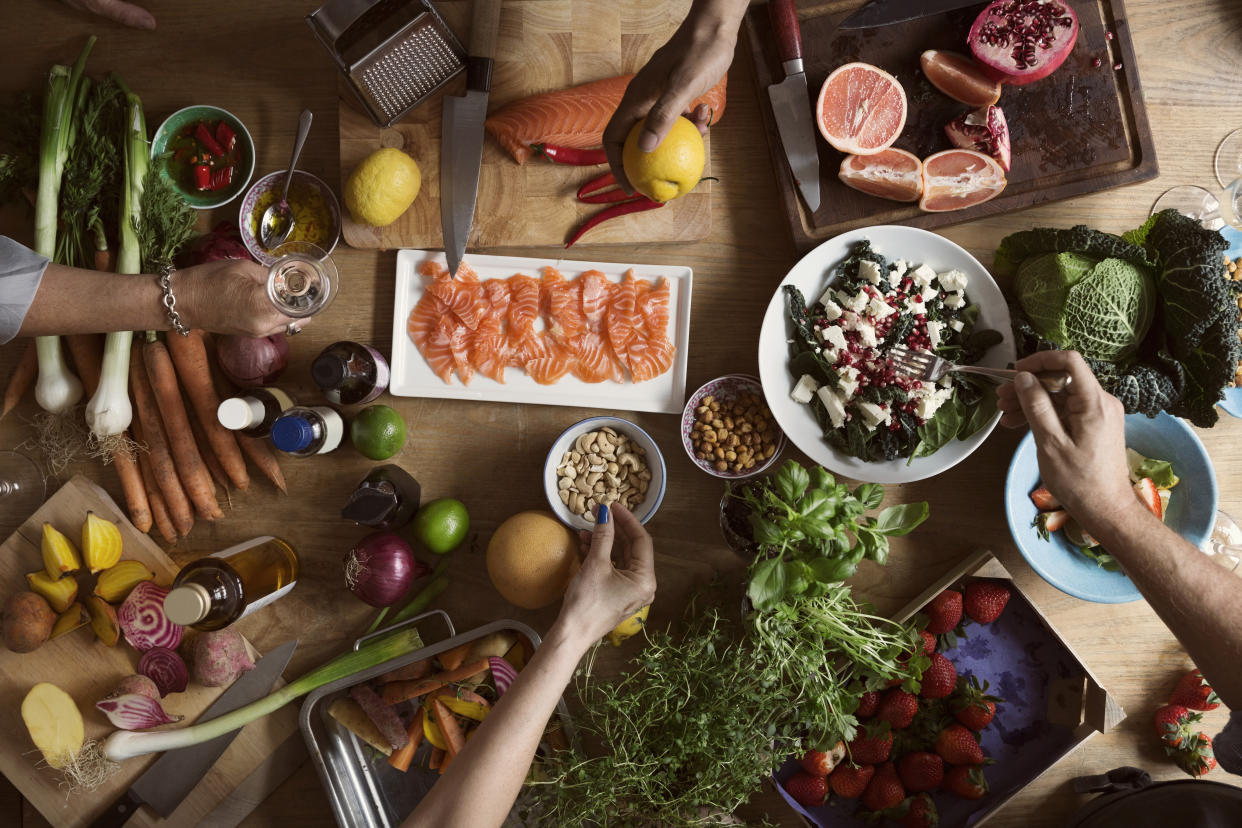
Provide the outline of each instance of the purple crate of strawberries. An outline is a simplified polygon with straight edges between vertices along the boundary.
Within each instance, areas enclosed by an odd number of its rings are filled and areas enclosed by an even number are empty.
[[[888,824],[928,824],[908,812],[934,808],[942,828],[973,825],[1079,744],[1072,717],[1063,724],[1049,719],[1050,702],[1064,702],[1057,688],[1080,687],[1088,672],[1020,592],[1010,589],[1010,581],[967,581],[966,613],[955,633],[937,635],[935,649],[949,664],[932,655],[933,666],[924,673],[923,694],[935,696],[947,692],[949,682],[956,682],[948,697],[916,700],[896,688],[881,690],[876,712],[866,719],[867,703],[860,710],[861,723],[881,729],[878,738],[853,743],[854,752],[872,759],[885,753],[883,730],[891,726],[892,748],[887,752],[891,766],[879,761],[873,771],[853,769],[847,758],[838,765],[836,788],[852,796],[837,795],[831,774],[824,804],[805,805],[796,800],[816,801],[817,783],[808,778],[797,756],[790,757],[775,775],[778,789],[791,807],[813,825],[829,828],[864,825],[865,802],[877,808],[897,804]],[[998,617],[987,624],[974,620],[981,595],[1011,593]],[[945,618],[928,604],[929,630],[938,632],[938,625],[951,624],[958,599],[950,594]],[[999,698],[992,719],[977,691],[986,684],[985,696]],[[979,748],[986,759],[981,771],[987,787],[980,797],[976,766]],[[971,688],[975,687],[974,704],[969,704]]]

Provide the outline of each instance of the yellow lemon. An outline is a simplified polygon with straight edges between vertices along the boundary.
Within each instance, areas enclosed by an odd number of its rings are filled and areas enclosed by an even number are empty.
[[[618,646],[625,640],[641,631],[647,622],[650,605],[646,605],[618,624],[607,636],[607,640],[614,646]]]
[[[700,182],[705,166],[705,145],[697,128],[687,118],[679,117],[667,135],[655,150],[645,154],[637,146],[646,121],[640,121],[634,125],[625,142],[622,155],[624,171],[632,186],[639,192],[655,201],[666,202],[690,192]]]
[[[386,147],[373,152],[354,169],[347,180],[344,191],[344,203],[357,223],[380,227],[391,224],[407,210],[418,195],[421,185],[421,174],[417,163],[406,153],[396,148]]]

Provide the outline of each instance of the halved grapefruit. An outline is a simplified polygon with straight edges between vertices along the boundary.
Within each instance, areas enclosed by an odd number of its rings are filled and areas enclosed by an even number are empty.
[[[841,181],[850,187],[873,196],[903,202],[918,201],[923,191],[922,172],[923,162],[916,156],[904,150],[889,148],[871,155],[847,155],[841,163],[838,176]]]
[[[906,121],[907,103],[904,89],[892,75],[870,64],[855,62],[840,66],[830,74],[821,88],[816,107],[817,122],[821,133],[829,144],[840,151],[857,155],[872,155],[890,147],[900,134]]]
[[[924,159],[922,179],[923,191],[919,206],[923,211],[940,212],[962,209],[986,202],[1003,191],[1007,183],[1004,170],[992,157],[976,151],[963,149],[952,149],[936,153]]]

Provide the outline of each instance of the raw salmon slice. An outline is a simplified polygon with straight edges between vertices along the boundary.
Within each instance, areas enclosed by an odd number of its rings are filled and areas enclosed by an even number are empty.
[[[581,310],[591,330],[598,332],[602,327],[603,318],[610,296],[610,283],[604,274],[595,270],[584,272],[578,279],[581,295]]]
[[[504,383],[504,373],[510,358],[510,347],[508,338],[500,321],[488,318],[475,332],[470,341],[470,364],[482,374],[500,383]]]
[[[576,362],[571,368],[573,375],[584,382],[596,383],[608,380],[623,382],[625,378],[624,370],[606,340],[599,334],[593,331],[586,331],[574,342]]]
[[[453,329],[451,323],[446,324],[447,317],[441,317],[427,339],[421,351],[434,373],[446,383],[451,383],[453,373],[456,367],[451,345],[451,341]]]
[[[667,339],[655,339],[649,340],[644,336],[634,336],[627,348],[626,358],[634,383],[643,382],[657,377],[665,372],[671,367],[675,348]]]
[[[526,373],[539,384],[549,385],[557,382],[570,371],[574,363],[573,357],[563,350],[555,347],[550,347],[546,356],[530,360],[524,366]]]
[[[666,279],[661,279],[659,286],[652,288],[641,297],[639,308],[645,325],[650,332],[667,332],[670,315],[669,305],[670,301],[670,288]]]
[[[634,334],[635,325],[638,320],[637,311],[637,280],[633,277],[633,272],[629,270],[621,284],[613,294],[605,317],[607,337],[615,353],[624,358],[626,346]]]
[[[447,312],[447,308],[439,298],[430,293],[424,293],[411,313],[407,325],[407,331],[411,339],[421,351],[443,315]]]
[[[486,303],[482,287],[477,281],[471,282],[460,279],[438,280],[429,284],[425,290],[440,299],[465,327],[473,331],[478,325],[486,308]]]
[[[485,128],[522,165],[533,153],[531,144],[542,143],[575,148],[600,147],[603,141],[603,131],[618,106],[633,75],[623,75],[546,93],[538,94],[509,103],[486,119]],[[712,111],[712,124],[718,122],[723,114],[726,100],[726,78],[722,77],[719,83],[689,105],[690,112],[705,103]]]

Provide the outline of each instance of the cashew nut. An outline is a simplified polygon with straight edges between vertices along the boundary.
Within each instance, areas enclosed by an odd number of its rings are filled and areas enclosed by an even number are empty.
[[[622,503],[631,509],[641,504],[650,485],[651,473],[645,460],[646,452],[629,437],[610,428],[604,428],[597,431],[584,433],[575,438],[570,451],[564,453],[561,463],[557,469],[557,485],[559,498],[572,512],[588,521],[594,522],[594,510],[598,504]]]

